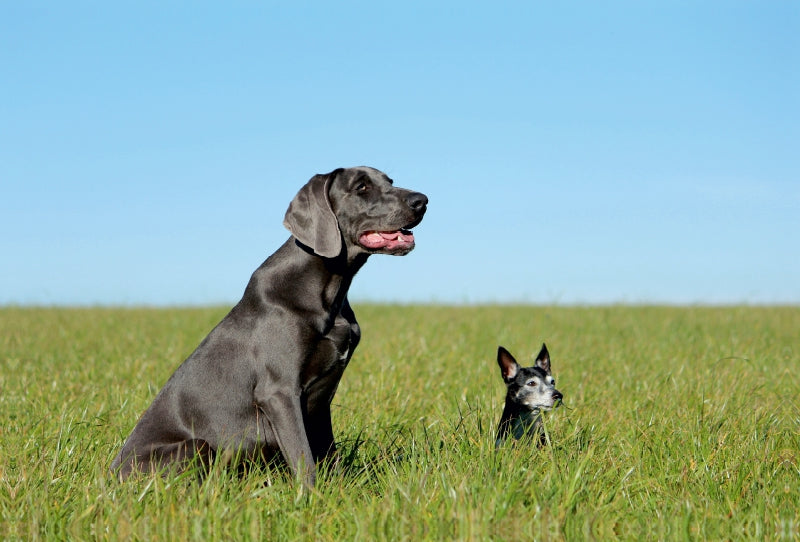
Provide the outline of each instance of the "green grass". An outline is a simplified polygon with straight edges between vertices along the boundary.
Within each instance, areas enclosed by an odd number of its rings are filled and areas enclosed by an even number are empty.
[[[225,313],[227,309],[0,309],[0,350],[3,422],[0,428],[0,538],[30,540],[132,539],[136,540],[217,539],[404,540],[643,539],[796,539],[800,534],[800,418],[797,373],[800,363],[800,307],[667,308],[663,307],[462,307],[365,305],[356,308],[364,335],[333,402],[334,430],[344,458],[342,469],[321,471],[316,490],[305,494],[286,473],[263,468],[242,479],[217,468],[203,485],[188,475],[143,478],[120,484],[107,474],[107,465],[138,418],[169,375]],[[545,340],[553,357],[553,370],[567,405],[545,419],[553,444],[550,448],[519,447],[494,451],[494,430],[501,411],[504,390],[494,356],[499,343],[528,364]]]

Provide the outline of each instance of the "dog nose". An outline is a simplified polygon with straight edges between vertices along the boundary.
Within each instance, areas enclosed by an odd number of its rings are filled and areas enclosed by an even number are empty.
[[[554,391],[553,396],[554,401],[558,401],[562,400],[563,397],[562,393],[558,391]]]
[[[420,212],[424,211],[426,207],[428,202],[428,198],[424,194],[417,192],[412,192],[407,196],[406,201],[410,208],[416,212]]]

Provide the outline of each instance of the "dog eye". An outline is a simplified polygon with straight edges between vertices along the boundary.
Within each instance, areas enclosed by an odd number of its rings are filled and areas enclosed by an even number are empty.
[[[536,382],[535,380],[531,380],[527,382],[526,381],[526,385],[531,387],[536,386]]]
[[[366,182],[361,182],[356,185],[355,190],[357,193],[361,194],[365,194],[368,190],[369,186]]]

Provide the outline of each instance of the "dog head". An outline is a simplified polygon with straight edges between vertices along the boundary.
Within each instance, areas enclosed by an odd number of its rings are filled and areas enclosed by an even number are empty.
[[[497,359],[501,374],[507,387],[507,400],[520,408],[532,411],[550,410],[562,400],[563,396],[555,387],[555,380],[551,374],[550,355],[544,343],[533,367],[521,367],[510,353],[503,347],[499,346]]]
[[[312,249],[315,254],[328,258],[338,257],[345,248],[349,253],[378,253],[405,255],[415,247],[415,240],[411,229],[421,222],[427,208],[428,199],[424,194],[396,187],[385,173],[370,167],[355,167],[335,170],[330,173],[315,175],[298,193],[290,204],[283,223],[299,242]]]

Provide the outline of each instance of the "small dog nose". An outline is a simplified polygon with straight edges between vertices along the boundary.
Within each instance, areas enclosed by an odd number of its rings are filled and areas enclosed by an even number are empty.
[[[407,197],[407,204],[416,212],[420,212],[424,210],[428,202],[428,198],[424,194],[417,192],[411,192]]]
[[[554,391],[553,396],[554,401],[558,401],[562,400],[563,397],[562,393],[558,391]]]

